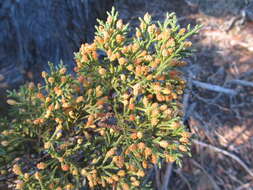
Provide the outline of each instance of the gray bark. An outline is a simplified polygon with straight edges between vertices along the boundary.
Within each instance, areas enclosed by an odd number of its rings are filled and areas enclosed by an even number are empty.
[[[92,40],[96,18],[105,18],[105,13],[111,9],[114,0],[1,0],[0,5],[0,74],[4,76],[4,80],[0,81],[0,97],[2,96],[6,88],[14,88],[21,84],[27,79],[38,79],[39,73],[44,69],[46,69],[48,61],[58,64],[61,60],[66,64],[73,65],[73,52],[78,50],[81,43]],[[33,77],[30,76],[32,72]]]

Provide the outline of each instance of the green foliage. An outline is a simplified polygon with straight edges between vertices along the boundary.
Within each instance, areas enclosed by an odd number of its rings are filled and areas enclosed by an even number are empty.
[[[190,36],[196,33],[200,27],[182,29],[178,26],[175,14],[168,14],[164,23],[154,22],[148,13],[141,20],[134,36],[129,36],[129,26],[118,19],[118,13],[113,9],[105,22],[99,21],[94,43],[81,45],[80,51],[75,54],[76,65],[75,70],[76,76],[68,75],[64,64],[55,69],[50,63],[51,73],[41,72],[45,81],[45,85],[31,83],[21,87],[19,91],[9,92],[9,98],[7,103],[13,105],[10,113],[11,121],[3,120],[1,126],[0,164],[8,163],[18,180],[16,185],[16,189],[80,189],[84,186],[94,189],[141,189],[141,184],[146,172],[156,164],[160,165],[162,161],[180,163],[184,153],[189,153],[190,135],[185,129],[181,122],[182,116],[180,103],[186,82],[181,78],[180,73],[175,69],[186,64],[182,59],[190,53],[189,49],[191,42],[185,40]],[[1,172],[5,171],[4,165]]]

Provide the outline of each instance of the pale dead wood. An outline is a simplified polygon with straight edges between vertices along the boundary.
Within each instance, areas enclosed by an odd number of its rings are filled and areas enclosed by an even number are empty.
[[[221,149],[209,144],[207,144],[203,142],[197,140],[193,140],[193,143],[197,145],[211,149],[219,153],[221,153],[231,158],[237,162],[241,167],[243,167],[246,172],[253,178],[253,173],[249,167],[239,158],[233,154],[225,150]]]
[[[172,172],[173,167],[173,163],[166,163],[166,169],[165,173],[163,177],[162,188],[161,190],[168,190],[168,186]]]
[[[228,82],[231,83],[232,83],[240,85],[245,86],[253,87],[253,82],[251,82],[244,80],[234,79],[236,80],[232,80]]]
[[[202,88],[206,89],[211,91],[220,92],[230,95],[235,95],[238,93],[234,90],[226,88],[216,85],[211,84],[198,81],[194,80],[192,82],[194,85],[199,87]]]
[[[244,184],[236,188],[235,190],[247,190],[252,187],[253,187],[253,186],[252,182],[250,182],[245,184]]]
[[[235,40],[232,40],[231,43],[231,45],[236,46],[240,46],[246,49],[251,52],[253,51],[253,47],[249,44],[244,42],[239,42]]]
[[[237,21],[241,19],[241,15],[237,16],[235,16],[230,19],[230,20],[226,22],[224,28],[223,26],[222,30],[228,33],[234,26],[235,25]]]

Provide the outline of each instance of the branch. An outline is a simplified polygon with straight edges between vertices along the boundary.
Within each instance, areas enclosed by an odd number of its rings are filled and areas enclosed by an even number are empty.
[[[158,165],[154,165],[155,173],[155,178],[156,186],[158,190],[161,190],[162,184],[161,183],[160,176],[160,172],[157,166]]]
[[[235,95],[238,93],[234,90],[226,88],[216,85],[211,84],[198,81],[193,80],[192,82],[194,85],[199,87],[202,88],[206,89],[211,91],[220,92],[231,95]]]
[[[236,188],[235,190],[243,190],[248,189],[253,186],[252,183],[252,182],[248,183],[247,183]]]
[[[187,186],[189,190],[192,190],[191,186],[188,180],[182,173],[180,169],[176,169],[178,170],[174,170],[176,174],[178,174],[180,178],[184,181]]]
[[[229,81],[229,83],[233,83],[238,84],[244,86],[248,86],[253,87],[253,82],[251,82],[244,80],[240,80],[237,79]]]
[[[213,178],[211,177],[213,176],[209,175],[207,171],[198,163],[194,160],[191,160],[191,161],[196,167],[200,168],[203,172],[208,178],[212,184],[214,189],[215,190],[220,190],[220,189]]]
[[[167,190],[168,188],[168,186],[172,172],[173,167],[173,163],[166,163],[166,169],[165,173],[163,177],[163,181],[162,188],[161,190]]]
[[[236,161],[240,166],[241,164],[241,168],[242,166],[246,172],[253,178],[253,173],[249,167],[239,158],[233,154],[225,150],[221,149],[209,144],[207,144],[203,142],[197,140],[193,140],[193,143],[197,145],[211,149],[219,153],[221,153],[231,158]]]

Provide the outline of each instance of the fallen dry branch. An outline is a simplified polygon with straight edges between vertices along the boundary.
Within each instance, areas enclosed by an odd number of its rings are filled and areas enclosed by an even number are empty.
[[[253,87],[253,82],[251,82],[244,80],[240,80],[237,79],[229,81],[229,83],[234,83],[239,85]]]
[[[243,190],[250,189],[252,186],[253,188],[253,186],[252,182],[248,182],[250,183],[247,183],[236,188],[235,190]]]
[[[192,158],[191,162],[197,167],[201,169],[206,176],[207,176],[211,183],[214,189],[215,190],[220,190],[220,189],[213,178],[212,177],[212,176],[208,174],[208,172],[198,163],[194,160]]]
[[[221,149],[209,144],[207,144],[203,142],[197,140],[193,140],[193,143],[197,145],[211,149],[217,152],[225,155],[231,158],[237,162],[240,166],[244,168],[244,169],[253,179],[253,173],[249,167],[239,158],[233,154],[225,150]]]
[[[192,188],[190,184],[190,183],[186,177],[182,174],[181,169],[178,169],[173,171],[177,174],[178,174],[179,177],[184,181],[187,186],[188,189],[191,190],[192,190]]]
[[[253,47],[248,43],[238,41],[234,40],[231,40],[231,45],[236,46],[240,46],[246,49],[251,52],[253,51]]]
[[[211,91],[220,92],[230,95],[235,95],[238,93],[234,90],[226,88],[216,85],[211,84],[198,81],[194,80],[192,82],[195,86],[206,89]]]

